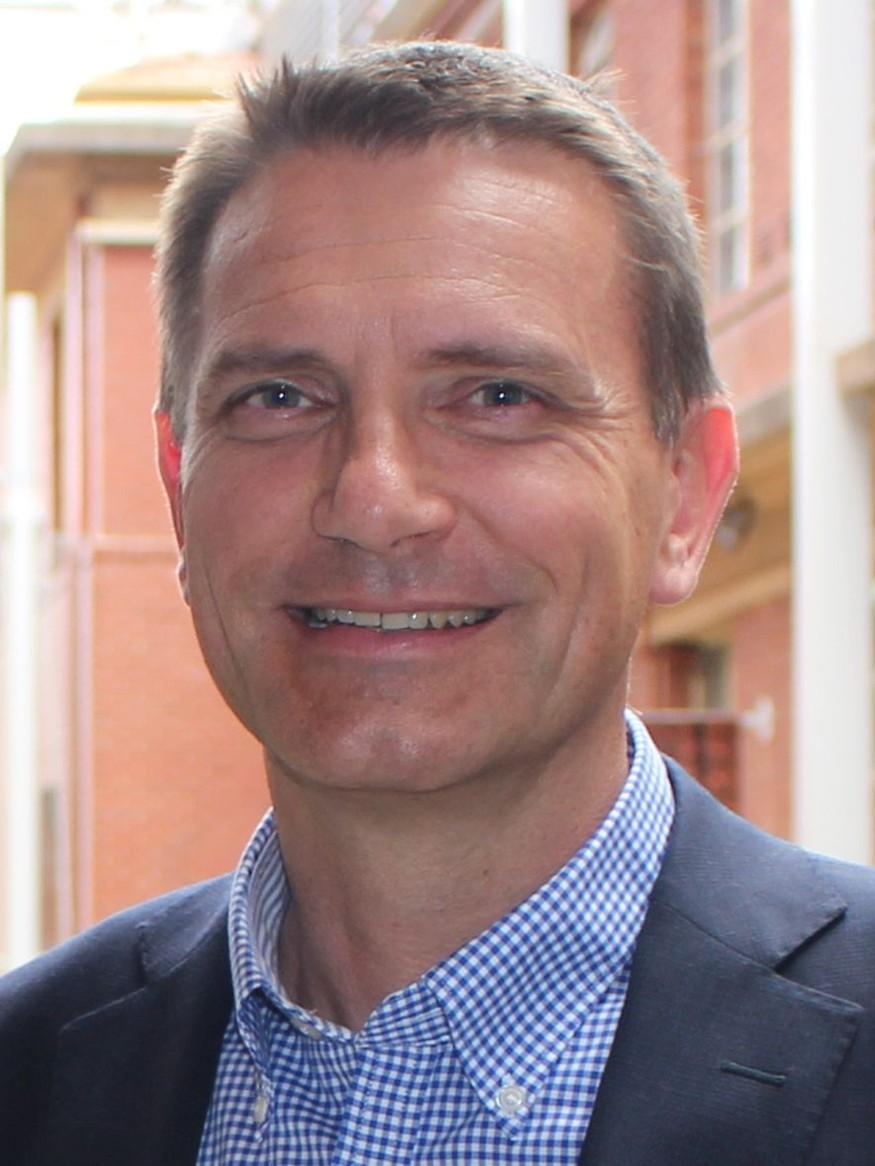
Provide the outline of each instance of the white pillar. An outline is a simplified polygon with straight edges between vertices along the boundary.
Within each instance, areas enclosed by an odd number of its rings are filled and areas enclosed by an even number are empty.
[[[540,64],[566,72],[569,64],[569,17],[567,0],[503,0],[504,47],[511,51],[528,57]]]
[[[37,335],[35,298],[27,293],[8,296],[6,323],[7,371],[6,441],[5,551],[2,561],[4,697],[3,736],[6,823],[4,832],[7,941],[5,946],[8,967],[14,966],[32,957],[39,949],[40,878],[38,732],[37,720],[39,541],[41,514],[35,477],[38,391],[36,352]]]
[[[836,373],[836,355],[868,337],[873,330],[871,253],[873,220],[871,195],[872,35],[870,0],[792,0],[792,130],[794,329],[793,453],[794,825],[796,839],[812,849],[863,862],[873,861],[873,666],[871,613],[872,527],[870,445],[865,413],[839,396]]]

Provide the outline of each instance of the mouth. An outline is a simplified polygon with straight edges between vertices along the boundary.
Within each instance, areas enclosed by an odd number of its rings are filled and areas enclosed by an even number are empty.
[[[336,625],[343,625],[389,633],[398,632],[451,630],[488,622],[499,614],[499,608],[475,608],[397,612],[368,611],[336,608],[310,607],[302,607],[289,609],[311,629],[326,629]]]

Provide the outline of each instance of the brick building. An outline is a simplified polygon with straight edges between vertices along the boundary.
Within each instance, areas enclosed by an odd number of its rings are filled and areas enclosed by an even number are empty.
[[[166,171],[205,102],[253,57],[151,64],[88,86],[67,121],[21,130],[8,157],[6,184],[6,288],[10,301],[8,410],[13,410],[14,353],[22,353],[32,381],[32,457],[7,484],[7,511],[17,490],[26,502],[7,526],[30,546],[30,598],[18,609],[7,599],[7,621],[39,652],[31,683],[38,740],[30,736],[30,795],[4,774],[6,798],[33,839],[19,853],[39,876],[13,890],[7,867],[5,926],[7,962],[26,946],[54,940],[125,904],[230,867],[266,801],[257,749],[222,707],[203,668],[174,581],[175,550],[150,455],[149,415],[157,374],[149,280],[157,195]],[[258,48],[265,57],[286,49],[304,58],[376,37],[435,35],[525,48],[586,76],[596,71],[632,122],[654,142],[686,182],[707,247],[710,320],[717,364],[738,405],[745,468],[695,596],[684,605],[651,613],[636,657],[632,696],[662,742],[740,812],[779,835],[797,832],[793,718],[801,699],[792,681],[794,569],[791,446],[798,316],[791,190],[794,87],[790,0],[577,0],[539,4],[473,0],[399,2],[379,5],[277,4],[263,26]],[[864,345],[846,354],[839,375],[864,399],[873,380],[871,350]],[[846,813],[872,824],[866,787]],[[14,710],[6,683],[7,739],[28,714]],[[27,921],[9,919],[28,896],[34,906]],[[859,528],[865,552],[870,518],[866,509]],[[856,250],[867,253],[870,241],[861,231]]]
[[[151,413],[158,373],[151,281],[157,198],[169,163],[186,140],[205,96],[224,86],[248,57],[176,67],[150,66],[125,73],[120,90],[112,77],[85,89],[69,120],[23,130],[7,158],[7,289],[35,293],[35,312],[9,321],[8,349],[33,347],[38,387],[31,490],[37,600],[30,640],[41,661],[35,679],[39,732],[35,763],[41,880],[40,942],[49,942],[137,899],[228,867],[267,804],[258,749],[224,708],[203,668],[175,579],[176,552],[151,450]]]

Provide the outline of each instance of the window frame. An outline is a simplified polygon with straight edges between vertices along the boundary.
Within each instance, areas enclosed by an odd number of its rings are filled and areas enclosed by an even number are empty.
[[[707,0],[705,18],[706,57],[705,64],[705,139],[709,269],[710,290],[715,297],[730,295],[746,287],[750,278],[750,204],[749,45],[747,0]],[[736,25],[728,36],[720,36],[721,7],[728,2],[736,6]],[[730,68],[735,71],[729,102],[721,82]],[[725,116],[724,102],[731,108]],[[726,251],[727,241],[732,251]]]

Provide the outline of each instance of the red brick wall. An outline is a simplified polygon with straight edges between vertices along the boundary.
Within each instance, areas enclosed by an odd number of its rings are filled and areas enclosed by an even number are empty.
[[[791,829],[791,609],[789,599],[782,599],[750,610],[732,622],[732,673],[733,707],[740,712],[751,710],[762,697],[771,700],[774,707],[774,734],[771,740],[762,740],[751,728],[741,729],[738,742],[739,781],[739,809],[748,818],[765,829],[789,838]]]
[[[90,337],[100,340],[87,390],[99,424],[100,440],[93,446],[88,513],[92,516],[93,580],[92,757],[91,818],[83,836],[90,839],[90,897],[85,887],[81,925],[128,904],[231,868],[267,802],[260,751],[221,702],[203,665],[175,577],[175,546],[152,455],[150,412],[157,382],[157,362],[150,288],[151,258],[144,247],[107,247],[96,257],[101,270],[90,284]]]
[[[98,529],[115,536],[168,535],[166,511],[157,482],[152,451],[151,411],[157,390],[158,376],[157,340],[150,292],[153,264],[149,247],[101,247],[94,258],[101,272],[90,287],[101,300],[93,336],[98,340],[103,359],[89,388],[100,412],[100,442],[94,467],[100,478],[92,483],[94,521],[101,524]]]
[[[676,174],[685,179],[694,205],[702,199],[702,180],[700,142],[702,129],[701,4],[696,0],[614,0],[615,49],[614,64],[621,74],[616,95],[622,110],[632,122],[663,154]]]
[[[718,373],[730,391],[737,406],[789,383],[792,352],[792,321],[789,283],[786,274],[781,284],[752,308],[753,293],[739,292],[738,296],[746,301],[740,308],[729,313],[715,310],[712,331],[712,349]]]
[[[99,918],[122,906],[231,868],[267,803],[260,752],[221,701],[203,667],[185,609],[173,583],[173,557],[99,554],[94,576],[94,846],[93,918]]]

